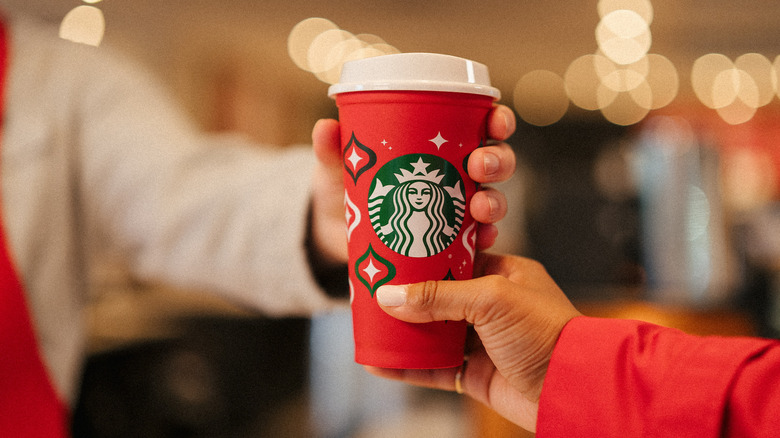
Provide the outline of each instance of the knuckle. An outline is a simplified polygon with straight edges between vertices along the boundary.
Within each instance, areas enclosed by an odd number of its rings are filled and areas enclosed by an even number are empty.
[[[438,281],[432,280],[428,280],[423,283],[421,288],[419,292],[415,298],[415,304],[421,309],[429,309],[435,302],[438,290]]]
[[[469,304],[467,312],[470,316],[475,324],[480,325],[498,319],[507,309],[506,297],[501,296],[506,286],[507,281],[502,275],[488,275],[480,279],[481,287],[478,294],[475,294]]]
[[[527,265],[526,269],[531,273],[542,274],[546,274],[546,269],[544,265],[540,262],[536,260],[532,259],[526,259],[525,261]]]

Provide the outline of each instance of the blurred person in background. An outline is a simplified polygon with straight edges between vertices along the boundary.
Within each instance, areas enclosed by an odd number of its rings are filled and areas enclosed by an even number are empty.
[[[78,382],[85,355],[86,328],[82,317],[89,292],[89,272],[105,253],[120,253],[134,277],[196,290],[207,290],[270,316],[305,316],[330,308],[336,301],[322,288],[332,271],[346,279],[346,250],[339,126],[336,120],[320,120],[312,131],[314,154],[310,148],[264,149],[234,136],[205,136],[186,118],[168,94],[146,71],[106,48],[96,49],[58,39],[55,29],[19,16],[7,15],[1,20],[0,55],[2,86],[2,135],[0,139],[0,370],[0,436],[67,437],[69,411],[77,397]],[[515,156],[507,144],[497,142],[471,155],[468,168],[473,179],[484,184],[508,179],[514,170]],[[493,223],[506,214],[506,200],[500,192],[487,188],[474,197],[470,212],[481,224],[478,247],[488,248],[497,236]],[[505,106],[497,106],[489,118],[489,135],[496,140],[504,140],[515,130],[514,114]],[[336,296],[346,296],[346,288],[334,287]]]

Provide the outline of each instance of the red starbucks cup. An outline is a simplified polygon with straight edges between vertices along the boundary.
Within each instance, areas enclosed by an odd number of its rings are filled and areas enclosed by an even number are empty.
[[[345,191],[345,203],[349,257],[349,278],[356,360],[360,364],[390,368],[425,369],[454,367],[462,364],[467,324],[463,321],[446,321],[418,324],[402,322],[384,313],[376,302],[375,291],[384,284],[405,284],[430,280],[459,280],[472,278],[476,236],[476,225],[468,210],[469,201],[479,186],[467,175],[467,160],[472,151],[486,144],[488,112],[501,93],[491,86],[487,68],[477,62],[441,54],[410,53],[381,56],[348,62],[343,66],[340,82],[329,87],[329,95],[335,98],[339,110]]]

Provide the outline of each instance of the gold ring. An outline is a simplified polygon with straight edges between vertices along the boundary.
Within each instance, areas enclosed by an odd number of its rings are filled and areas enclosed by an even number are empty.
[[[455,389],[456,393],[460,394],[464,393],[462,382],[463,374],[464,376],[468,363],[469,357],[470,356],[466,355],[461,366],[458,370],[455,376]]]

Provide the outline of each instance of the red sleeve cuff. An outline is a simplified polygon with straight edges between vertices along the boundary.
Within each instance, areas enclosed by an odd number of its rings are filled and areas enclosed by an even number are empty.
[[[637,321],[578,317],[569,322],[563,331],[554,351],[541,395],[537,425],[537,437],[627,437],[632,436],[719,437],[731,384],[741,365],[760,348],[765,348],[768,341],[744,338],[696,337],[677,330]]]

